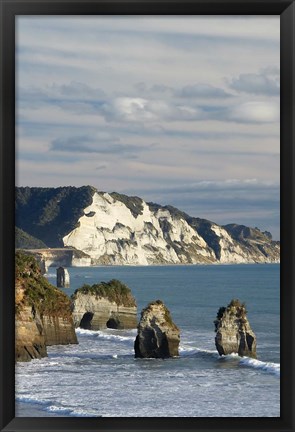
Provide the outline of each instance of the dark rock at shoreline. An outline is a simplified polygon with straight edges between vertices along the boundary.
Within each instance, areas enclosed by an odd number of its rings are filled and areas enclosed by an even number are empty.
[[[248,320],[246,316],[247,312],[244,304],[236,299],[231,301],[227,307],[221,307],[217,314],[216,320],[214,321],[216,334],[215,339],[215,344],[219,355],[225,355],[235,353],[241,356],[246,356],[256,358],[256,336],[251,328]]]
[[[174,357],[180,355],[178,350],[180,339],[180,332],[178,328],[173,322],[169,311],[162,301],[158,300],[151,303],[141,311],[141,318],[138,327],[138,333],[134,344],[135,354],[135,358],[165,358]]]

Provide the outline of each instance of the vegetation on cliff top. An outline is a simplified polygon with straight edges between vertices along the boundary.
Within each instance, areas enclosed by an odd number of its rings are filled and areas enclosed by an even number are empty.
[[[152,312],[153,306],[162,306],[164,313],[165,324],[167,324],[170,326],[176,328],[174,329],[178,329],[177,325],[173,322],[170,311],[169,310],[163,302],[162,300],[156,300],[151,302],[142,310],[141,314],[141,318],[142,318],[144,314]]]
[[[120,201],[130,210],[134,217],[138,217],[137,216],[142,214],[143,212],[143,206],[142,199],[136,196],[129,196],[115,192],[113,192],[109,194],[113,197],[113,199]]]
[[[130,288],[118,280],[113,279],[108,282],[101,282],[98,284],[91,285],[84,284],[81,288],[77,289],[71,297],[73,301],[77,298],[78,294],[93,295],[97,298],[104,298],[110,301],[110,302],[114,302],[118,305],[122,305],[126,307],[136,307],[136,303],[135,299],[132,294]]]
[[[222,319],[226,313],[230,314],[233,317],[235,317],[237,323],[240,325],[244,324],[246,321],[246,313],[247,315],[246,305],[243,301],[243,303],[238,299],[232,299],[228,305],[227,307],[220,307],[217,313],[217,314],[216,318],[214,322],[215,326],[215,332],[217,332],[219,324]]]
[[[40,315],[61,316],[69,316],[71,313],[71,306],[70,299],[62,292],[48,282],[46,278],[42,275],[38,264],[35,258],[31,255],[27,255],[21,251],[17,251],[15,255],[15,272],[16,294],[16,313],[17,315],[22,308],[21,306],[30,305],[39,311]]]

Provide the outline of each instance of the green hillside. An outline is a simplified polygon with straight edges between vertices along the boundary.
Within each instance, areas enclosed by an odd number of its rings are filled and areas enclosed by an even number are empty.
[[[15,248],[18,249],[38,249],[47,248],[46,244],[40,240],[32,236],[21,229],[17,227],[15,227]]]

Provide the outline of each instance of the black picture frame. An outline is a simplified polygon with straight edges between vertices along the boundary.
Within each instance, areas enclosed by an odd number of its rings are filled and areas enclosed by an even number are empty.
[[[295,45],[295,8],[294,1],[269,0],[229,1],[220,0],[160,1],[100,1],[96,0],[84,1],[78,0],[52,1],[0,0],[1,56],[1,145],[0,149],[1,177],[0,200],[1,223],[0,238],[0,317],[1,321],[0,328],[1,343],[0,356],[0,423],[1,431],[83,431],[92,430],[103,431],[110,430],[114,431],[133,430],[139,431],[222,430],[237,430],[268,431],[279,430],[287,432],[295,430],[294,411],[294,339],[294,271],[295,267],[294,250],[295,245],[294,238],[294,139],[295,117],[294,49]],[[192,15],[196,14],[217,15],[280,15],[281,29],[281,100],[280,104],[281,114],[281,367],[281,416],[277,418],[255,418],[250,415],[246,418],[56,418],[15,418],[14,405],[15,401],[14,352],[14,237],[15,139],[15,19],[16,15],[97,15],[95,14],[122,15]]]

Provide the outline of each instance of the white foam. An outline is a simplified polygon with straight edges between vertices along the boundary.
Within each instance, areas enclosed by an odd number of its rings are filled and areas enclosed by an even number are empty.
[[[65,416],[84,417],[96,417],[101,416],[98,414],[93,412],[93,413],[88,412],[82,409],[70,408],[63,407],[54,405],[49,405],[51,406],[46,407],[46,411],[53,412],[54,412],[60,415],[65,413]]]
[[[121,334],[108,333],[103,331],[96,331],[77,328],[76,331],[77,335],[81,336],[85,336],[96,337],[100,339],[103,339],[113,341],[130,342],[134,342],[135,338],[135,333],[134,331],[134,335],[131,335],[125,336]]]
[[[250,359],[252,358],[245,357],[240,360],[240,364],[244,366],[246,366],[256,368],[275,375],[280,376],[280,364],[277,363],[265,362],[255,359]]]
[[[188,347],[180,344],[179,349],[180,356],[184,356],[184,357],[197,355],[200,354],[207,354],[211,356],[217,357],[218,354],[213,350],[202,349],[194,347]]]

